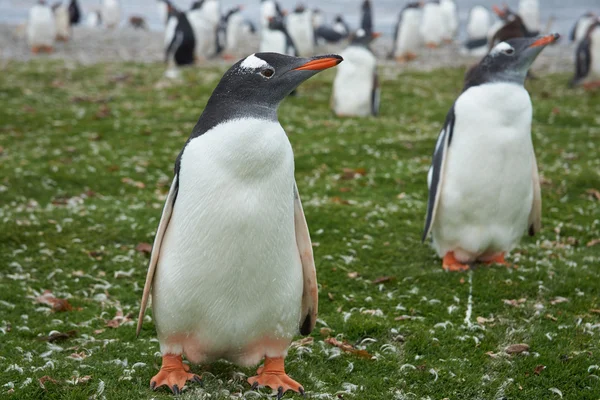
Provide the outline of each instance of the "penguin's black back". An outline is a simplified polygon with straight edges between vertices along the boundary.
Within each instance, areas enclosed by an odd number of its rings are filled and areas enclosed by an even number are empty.
[[[174,59],[176,64],[181,66],[184,65],[190,65],[194,63],[195,44],[196,44],[194,33],[191,25],[185,13],[181,12],[177,15],[178,20],[174,35],[167,49],[167,57],[174,52]]]

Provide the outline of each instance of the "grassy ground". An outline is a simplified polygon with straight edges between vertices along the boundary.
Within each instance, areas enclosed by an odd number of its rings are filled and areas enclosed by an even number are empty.
[[[519,269],[479,268],[465,274],[444,274],[440,261],[420,239],[427,197],[425,179],[434,143],[448,108],[460,90],[463,70],[443,70],[433,73],[384,73],[382,111],[380,118],[334,120],[328,109],[332,71],[304,83],[298,97],[284,101],[279,117],[295,149],[297,178],[313,240],[320,287],[320,318],[311,343],[295,343],[286,363],[291,376],[303,383],[311,399],[600,399],[600,275],[600,244],[592,245],[600,236],[600,200],[590,189],[600,190],[600,94],[566,90],[567,75],[545,76],[528,84],[534,104],[533,136],[543,181],[544,227],[539,237],[524,240],[512,256]],[[165,389],[154,393],[147,386],[161,363],[154,328],[149,316],[139,339],[135,339],[134,324],[149,257],[137,245],[152,241],[176,157],[222,72],[218,70],[186,71],[184,84],[157,88],[163,69],[157,65],[99,65],[81,68],[59,63],[10,63],[0,76],[0,397],[24,399],[109,399],[170,398]],[[205,377],[205,389],[193,387],[182,397],[220,399],[256,396],[243,379],[255,371],[220,362],[192,368]],[[372,360],[344,352],[323,341],[329,334],[371,354]],[[60,312],[35,300],[46,290],[69,302],[73,309]],[[510,355],[504,349],[518,343],[529,344],[529,351]],[[68,334],[48,340],[53,330]]]

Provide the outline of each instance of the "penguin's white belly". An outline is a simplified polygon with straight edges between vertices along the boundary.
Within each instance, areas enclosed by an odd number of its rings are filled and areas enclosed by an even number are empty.
[[[266,1],[261,2],[261,24],[264,30],[268,29],[269,22],[269,18],[275,17],[276,13],[277,15],[276,7],[274,2],[270,0]]]
[[[300,57],[307,57],[312,55],[314,51],[314,31],[311,22],[311,15],[309,12],[305,12],[301,14],[294,13],[288,16],[288,32],[297,48]]]
[[[587,32],[589,28],[594,21],[594,17],[583,17],[579,19],[575,32],[575,42],[578,42],[584,39]]]
[[[195,54],[199,57],[210,57],[214,55],[216,51],[216,31],[212,30],[210,22],[204,17],[204,14],[201,10],[197,9],[195,10],[191,10],[186,13],[194,34],[195,42]]]
[[[236,50],[242,38],[243,32],[243,25],[244,23],[243,18],[238,12],[230,17],[227,27],[226,36],[226,50],[231,51]]]
[[[485,38],[487,34],[490,27],[490,16],[489,11],[485,8],[481,6],[475,6],[470,13],[469,20],[467,26],[467,34],[470,39],[476,39]]]
[[[450,40],[454,37],[458,28],[458,19],[456,7],[455,3],[452,1],[441,1],[440,5],[442,12],[444,24],[444,30],[443,39]]]
[[[398,32],[397,43],[397,47],[395,50],[395,56],[400,56],[405,55],[408,53],[417,53],[421,43],[421,36],[419,30],[421,22],[421,11],[419,10],[408,9],[403,12],[400,28]]]
[[[49,7],[36,5],[31,8],[29,15],[29,19],[27,29],[27,35],[29,46],[52,46],[56,36],[56,29],[54,17],[50,8]]]
[[[600,27],[597,27],[592,31],[591,36],[591,46],[590,51],[592,64],[591,67],[591,72],[594,78],[600,77]]]
[[[260,45],[260,52],[275,52],[283,54],[287,54],[287,42],[285,34],[283,32],[276,30],[272,30],[267,28],[262,31],[262,35]]]
[[[120,8],[117,2],[113,0],[105,0],[102,9],[102,21],[106,27],[112,28],[118,26],[120,22]]]
[[[423,18],[421,26],[421,34],[426,44],[440,44],[443,38],[445,31],[445,24],[441,8],[438,4],[432,3],[427,3],[424,8],[423,14]]]
[[[367,116],[371,114],[373,79],[376,68],[376,60],[373,54],[368,50],[362,47],[356,46],[350,46],[340,54],[344,58],[344,62],[338,66],[333,89],[333,104],[335,115],[344,116]]]
[[[530,31],[539,31],[540,27],[539,5],[538,0],[522,0],[519,2],[518,13],[522,18],[525,25]]]
[[[532,109],[529,95],[523,87],[512,84],[494,83],[470,88],[460,96],[455,105],[456,120],[453,138],[448,150],[441,195],[432,231],[434,246],[441,257],[451,250],[460,262],[470,262],[502,252],[510,251],[518,242],[526,229],[533,200],[532,168],[534,161],[530,129],[531,125]]]
[[[70,20],[68,8],[64,5],[60,5],[55,11],[56,31],[57,29],[56,36],[66,40],[70,37]]]
[[[227,122],[191,141],[186,147],[181,162],[179,190],[170,223],[165,235],[153,287],[153,310],[162,353],[184,354],[194,363],[223,357],[242,366],[256,364],[264,356],[283,356],[299,325],[303,282],[302,269],[295,237],[293,192],[294,182],[294,163],[292,149],[285,133],[279,123],[246,119]]]

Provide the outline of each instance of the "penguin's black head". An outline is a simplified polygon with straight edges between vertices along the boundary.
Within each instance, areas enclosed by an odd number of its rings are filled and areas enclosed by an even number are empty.
[[[545,36],[534,38],[517,38],[508,40],[497,44],[482,60],[479,64],[470,70],[466,77],[465,91],[468,87],[491,82],[509,82],[523,84],[527,75],[528,70],[537,57],[546,46],[556,41],[561,36],[556,33]]]
[[[516,19],[518,18],[520,19],[519,15],[512,10],[506,5],[504,5],[502,9],[495,5],[494,4],[493,9],[494,13],[501,19],[505,22],[512,22]]]
[[[276,111],[278,104],[304,81],[321,71],[338,65],[343,59],[338,55],[328,55],[305,58],[293,57],[277,53],[255,53],[239,61],[226,72],[213,93],[211,98],[217,98],[221,102],[230,101],[239,101],[252,106],[268,107]]]
[[[204,5],[204,1],[206,0],[197,0],[192,3],[191,9],[194,10],[199,9]]]
[[[284,17],[281,15],[277,15],[269,18],[268,27],[271,30],[277,30],[284,31],[286,30]]]
[[[341,15],[337,15],[334,20],[334,23],[343,23],[344,21],[342,16]]]
[[[367,32],[361,28],[354,32],[350,37],[350,45],[355,46],[369,47],[370,44],[377,38],[381,36],[381,34],[377,32]]]

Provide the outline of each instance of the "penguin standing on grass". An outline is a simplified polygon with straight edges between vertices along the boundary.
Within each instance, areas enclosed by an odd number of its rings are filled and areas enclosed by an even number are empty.
[[[352,35],[350,44],[341,54],[345,61],[338,69],[333,85],[333,90],[331,102],[332,109],[336,116],[341,117],[357,116],[361,117],[378,115],[380,100],[380,89],[377,71],[377,59],[369,47],[372,41],[381,35],[377,33],[368,33],[362,28]]]
[[[508,265],[504,256],[516,246],[525,232],[534,235],[541,228],[541,191],[537,165],[531,137],[532,107],[530,96],[523,86],[530,66],[545,47],[558,39],[558,33],[538,38],[520,38],[498,43],[466,77],[464,89],[449,111],[435,147],[432,165],[428,174],[429,197],[423,242],[431,232],[434,248],[443,261],[443,268],[448,271],[466,270],[473,262],[494,263]]]
[[[179,72],[178,67],[193,65],[195,62],[196,41],[193,28],[185,12],[181,12],[173,8],[169,11],[171,15],[168,22],[165,33],[165,61],[167,65],[166,77],[175,79],[179,77]]]
[[[298,51],[299,56],[305,57],[310,56],[314,53],[314,47],[315,43],[314,30],[312,26],[312,11],[304,6],[297,6],[294,11],[287,16],[287,29]]]
[[[329,25],[323,24],[319,25],[315,30],[315,40],[316,44],[321,45],[325,43],[338,43],[349,36],[350,32],[348,25],[345,21],[341,15],[337,15],[334,20],[333,25]]]
[[[298,56],[298,50],[285,25],[284,18],[281,16],[271,17],[268,26],[263,30],[260,45],[260,52],[273,52],[293,56]]]
[[[45,52],[49,53],[53,52],[53,48],[56,35],[56,26],[54,16],[51,8],[46,4],[45,0],[41,0],[29,10],[29,15],[27,29],[27,40],[32,52],[36,54],[41,52]]]
[[[590,89],[600,87],[600,18],[597,18],[589,27],[583,39],[577,45],[575,61],[575,74],[570,83],[571,88],[578,85],[583,85],[585,89]]]
[[[464,48],[468,54],[484,56],[488,50],[488,33],[490,29],[491,21],[491,15],[489,10],[481,5],[477,5],[470,9],[466,30],[467,32],[467,40],[464,45]]]
[[[264,359],[264,363],[248,381],[252,388],[269,387],[278,392],[277,399],[289,390],[304,394],[304,387],[285,373],[284,362],[290,344],[297,333],[308,336],[315,326],[318,309],[317,280],[310,237],[294,175],[294,155],[286,133],[278,121],[277,110],[281,101],[301,83],[317,73],[340,63],[343,58],[333,55],[303,59],[272,53],[257,53],[239,61],[227,71],[215,89],[188,140],[176,160],[174,176],[157,230],[142,298],[136,334],[141,331],[146,304],[151,290],[153,314],[162,356],[162,368],[151,380],[150,387],[155,390],[164,385],[177,395],[189,381],[202,382],[183,361],[182,357],[195,364],[223,358],[245,367],[256,365]]]
[[[438,48],[442,42],[445,34],[445,29],[446,25],[444,21],[444,16],[439,0],[430,0],[423,6],[423,15],[420,30],[421,35],[427,47],[433,49]]]
[[[103,23],[107,28],[112,29],[118,27],[121,17],[121,9],[119,0],[102,0],[101,17]]]
[[[443,40],[446,43],[452,43],[458,31],[459,21],[458,15],[457,6],[454,0],[440,0],[440,7],[442,12],[444,25],[444,29]]]
[[[597,19],[596,13],[591,12],[587,12],[579,18],[578,18],[570,33],[569,37],[570,41],[577,43],[584,39],[587,33],[589,28]]]
[[[71,35],[71,25],[69,11],[69,7],[62,3],[57,3],[52,6],[56,27],[56,40],[65,42],[69,40]]]
[[[400,62],[413,61],[416,57],[422,42],[420,30],[422,15],[422,3],[418,2],[412,2],[407,4],[400,14],[395,28],[393,48],[389,58],[394,58]]]

